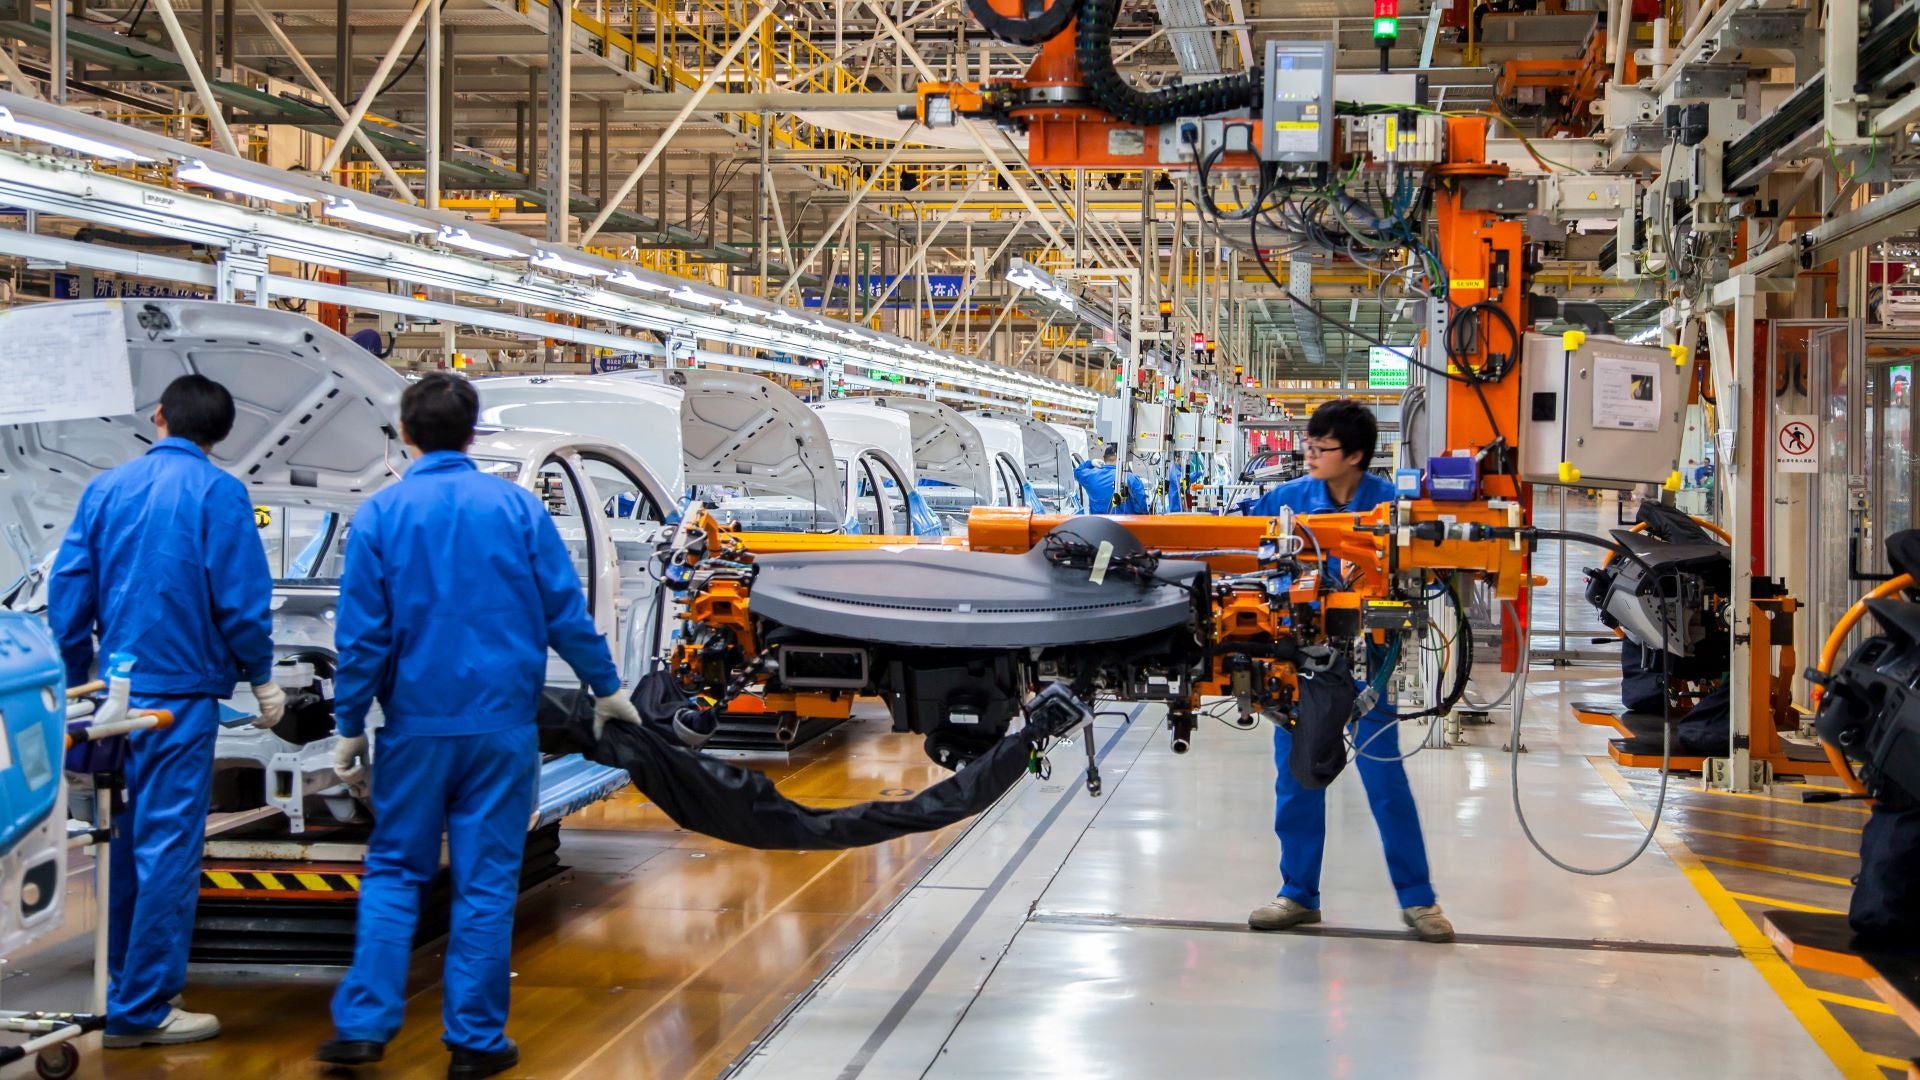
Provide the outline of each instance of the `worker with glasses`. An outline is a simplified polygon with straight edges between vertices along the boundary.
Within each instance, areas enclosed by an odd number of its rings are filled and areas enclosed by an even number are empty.
[[[1384,701],[1350,725],[1355,767],[1361,778],[1380,837],[1404,922],[1423,942],[1452,942],[1455,930],[1439,906],[1431,881],[1418,813],[1398,747],[1396,709]],[[1308,419],[1305,453],[1308,474],[1273,488],[1245,510],[1251,516],[1275,516],[1285,507],[1296,514],[1366,512],[1396,497],[1392,482],[1368,472],[1378,438],[1377,422],[1368,407],[1351,399],[1338,399],[1321,404]],[[1249,914],[1249,926],[1256,930],[1278,931],[1321,922],[1320,883],[1326,836],[1326,790],[1303,786],[1288,768],[1293,735],[1286,727],[1274,727],[1276,782],[1275,829],[1280,841],[1282,886],[1276,898]]]

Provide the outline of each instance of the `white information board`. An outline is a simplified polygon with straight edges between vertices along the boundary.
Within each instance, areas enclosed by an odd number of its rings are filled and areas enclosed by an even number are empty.
[[[1818,471],[1817,454],[1816,417],[1811,414],[1783,414],[1777,418],[1774,435],[1774,452],[1776,468],[1779,473],[1814,473]]]
[[[118,300],[103,304],[55,302],[35,305],[0,313],[0,394],[0,423],[13,424],[127,415],[134,411],[135,404],[122,305]]]
[[[1654,360],[1599,354],[1593,357],[1592,428],[1651,432],[1659,427],[1661,410],[1660,368]]]

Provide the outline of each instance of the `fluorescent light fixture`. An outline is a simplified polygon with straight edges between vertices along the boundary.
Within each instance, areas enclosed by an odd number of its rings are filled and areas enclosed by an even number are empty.
[[[432,226],[420,224],[400,217],[362,208],[347,198],[329,197],[325,202],[324,211],[326,216],[392,232],[413,235],[434,231]]]
[[[150,162],[156,159],[125,147],[19,118],[8,109],[0,108],[0,130],[19,137],[76,151],[96,158]]]
[[[722,303],[722,299],[697,292],[688,288],[683,287],[668,294],[671,299],[697,304],[703,306],[714,306]]]
[[[629,270],[622,270],[615,274],[609,279],[609,283],[643,292],[666,293],[671,292],[671,287],[639,277]]]
[[[537,249],[529,260],[531,265],[553,271],[581,276],[600,277],[611,277],[614,271],[599,266],[569,259],[555,252],[545,249]]]
[[[215,170],[199,159],[185,159],[176,172],[177,179],[187,182],[277,203],[308,204],[320,201],[318,197],[297,192]]]
[[[439,231],[438,238],[439,242],[447,246],[461,249],[479,254],[503,258],[511,258],[524,257],[525,253],[508,246],[473,237],[468,230],[444,225]]]
[[[1038,272],[1028,265],[1021,264],[1016,266],[1005,275],[1007,282],[1017,287],[1029,290],[1038,291],[1050,285]]]

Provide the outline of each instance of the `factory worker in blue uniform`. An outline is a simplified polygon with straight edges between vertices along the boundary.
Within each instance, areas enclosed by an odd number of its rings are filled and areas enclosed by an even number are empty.
[[[245,486],[209,461],[208,450],[229,435],[236,415],[232,396],[223,386],[200,375],[184,375],[166,386],[152,420],[160,438],[142,457],[96,477],[85,489],[49,580],[49,620],[62,649],[69,686],[89,682],[95,657],[132,656],[130,705],[173,713],[172,725],[129,735],[125,774],[128,810],[116,820],[110,851],[107,1048],[184,1043],[216,1037],[221,1030],[216,1016],[185,1011],[175,1003],[183,991],[196,906],[221,701],[243,680],[253,685],[259,707],[255,725],[270,728],[284,716],[285,693],[272,682],[271,576]]]
[[[1150,505],[1144,485],[1138,476],[1126,472],[1126,494],[1116,502],[1117,477],[1122,474],[1117,464],[1117,445],[1108,443],[1103,456],[1103,464],[1099,465],[1084,461],[1076,465],[1074,471],[1075,479],[1086,494],[1086,505],[1088,513],[1105,514],[1138,515],[1151,513]]]
[[[526,833],[535,804],[539,766],[535,721],[551,648],[572,666],[595,696],[596,728],[610,719],[639,724],[604,637],[595,629],[568,549],[540,499],[512,482],[481,473],[467,454],[478,413],[478,396],[466,380],[435,373],[408,387],[401,400],[401,429],[414,460],[402,478],[374,495],[356,512],[348,538],[337,623],[335,771],[352,787],[370,786],[373,824],[361,886],[354,960],[332,1003],[336,1039],[319,1047],[319,1061],[348,1066],[377,1062],[401,1026],[416,922],[427,885],[439,869],[444,832],[452,881],[452,906],[444,975],[443,1041],[452,1054],[448,1077],[488,1077],[518,1064],[518,1049],[504,1034],[509,1002],[509,950]],[[377,697],[385,719],[369,749],[365,717]]]
[[[1364,786],[1381,840],[1404,921],[1421,940],[1440,943],[1453,941],[1454,930],[1438,904],[1431,882],[1418,813],[1398,747],[1397,719],[1393,706],[1384,702],[1351,726],[1355,768]],[[1377,442],[1377,424],[1369,408],[1355,400],[1343,399],[1322,403],[1308,420],[1305,458],[1309,474],[1272,488],[1246,511],[1253,516],[1274,516],[1284,506],[1298,514],[1369,511],[1396,496],[1392,483],[1367,471]],[[1280,841],[1282,888],[1276,898],[1249,914],[1249,925],[1255,930],[1284,930],[1321,921],[1319,889],[1326,833],[1325,790],[1302,787],[1287,766],[1293,738],[1288,730],[1276,726],[1274,733],[1276,777],[1275,829]]]

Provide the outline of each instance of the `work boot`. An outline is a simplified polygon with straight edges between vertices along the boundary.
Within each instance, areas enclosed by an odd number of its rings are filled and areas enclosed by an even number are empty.
[[[149,1045],[166,1045],[190,1043],[214,1038],[222,1032],[219,1022],[215,1015],[187,1012],[175,1006],[160,1026],[143,1031],[119,1034],[105,1034],[102,1044],[107,1048],[131,1048]]]
[[[332,1040],[321,1045],[316,1052],[314,1060],[331,1065],[351,1067],[380,1062],[384,1056],[385,1043],[369,1040]]]
[[[1452,943],[1455,939],[1455,930],[1438,904],[1429,906],[1416,906],[1403,909],[1403,920],[1420,940],[1431,943]]]
[[[1322,914],[1318,908],[1309,908],[1287,897],[1282,896],[1250,913],[1247,921],[1251,929],[1262,931],[1275,931],[1291,929],[1297,926],[1320,923]]]
[[[491,1052],[476,1051],[458,1047],[451,1048],[452,1056],[447,1075],[450,1080],[477,1080],[494,1075],[516,1066],[520,1060],[517,1044],[508,1039],[503,1049]]]

